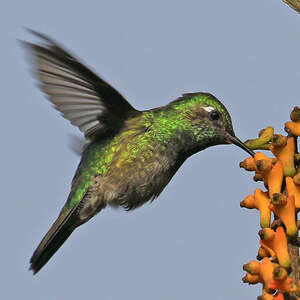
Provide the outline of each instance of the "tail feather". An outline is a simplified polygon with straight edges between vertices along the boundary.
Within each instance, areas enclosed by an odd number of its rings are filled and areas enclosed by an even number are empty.
[[[30,260],[30,269],[35,274],[42,268],[69,237],[76,227],[73,220],[72,216],[74,217],[76,206],[71,210],[65,213],[61,213],[50,229],[44,237],[34,252]]]

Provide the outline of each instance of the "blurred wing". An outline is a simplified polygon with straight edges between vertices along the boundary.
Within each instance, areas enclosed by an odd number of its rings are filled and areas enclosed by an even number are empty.
[[[91,139],[104,133],[118,128],[126,118],[130,112],[136,111],[119,92],[81,63],[73,56],[48,37],[39,33],[30,30],[30,32],[42,40],[45,44],[41,45],[23,42],[28,51],[34,67],[33,71],[34,75],[39,81],[39,86],[53,104],[55,108],[61,112],[63,116],[80,129],[84,133],[87,138]]]

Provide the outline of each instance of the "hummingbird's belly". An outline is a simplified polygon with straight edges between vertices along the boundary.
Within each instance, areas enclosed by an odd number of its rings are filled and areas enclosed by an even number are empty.
[[[171,167],[169,159],[163,156],[161,156],[146,162],[144,161],[142,165],[137,164],[133,161],[131,165],[129,165],[125,168],[119,168],[110,173],[101,183],[99,187],[99,195],[102,195],[106,203],[112,206],[122,206],[128,210],[133,209],[141,205],[150,200],[152,200],[158,196],[169,182],[174,174],[173,168]]]
[[[119,140],[105,144],[102,140],[102,143],[86,150],[86,157],[90,158],[82,165],[81,174],[84,174],[83,169],[87,167],[89,173],[94,179],[92,184],[90,184],[84,197],[81,220],[86,220],[96,214],[107,205],[116,206],[114,207],[123,206],[125,209],[130,210],[140,206],[146,202],[155,198],[160,194],[184,161],[184,159],[178,157],[178,153],[177,148],[169,144],[168,147],[159,147],[147,140],[142,142],[148,147],[141,148],[139,144],[139,136],[134,140],[130,140],[130,144]],[[101,151],[96,150],[101,148]]]

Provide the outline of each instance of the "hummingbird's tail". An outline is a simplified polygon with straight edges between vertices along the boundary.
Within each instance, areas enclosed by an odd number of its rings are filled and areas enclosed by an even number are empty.
[[[34,252],[30,260],[30,269],[35,274],[40,270],[63,244],[71,234],[77,226],[74,226],[74,215],[76,215],[76,211],[77,205],[74,208],[68,211],[61,213],[50,229],[44,237]]]

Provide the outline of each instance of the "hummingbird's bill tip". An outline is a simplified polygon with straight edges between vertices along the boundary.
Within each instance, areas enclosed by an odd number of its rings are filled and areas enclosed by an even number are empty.
[[[230,134],[229,139],[229,141],[233,144],[234,144],[239,147],[246,151],[248,153],[253,157],[254,157],[255,153],[256,152],[254,152],[250,149],[239,139],[235,136],[231,136]]]

